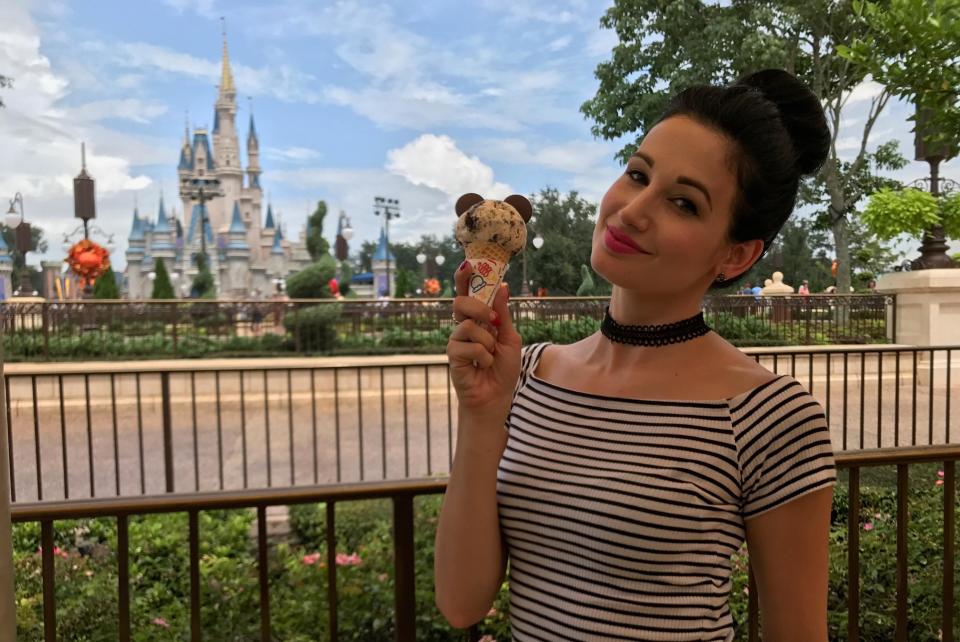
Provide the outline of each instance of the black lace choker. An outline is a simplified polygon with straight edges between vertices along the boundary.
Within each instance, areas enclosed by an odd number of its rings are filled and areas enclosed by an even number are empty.
[[[609,340],[615,342],[641,346],[651,346],[656,347],[688,341],[701,336],[710,331],[710,327],[705,323],[702,312],[690,318],[674,323],[659,325],[623,325],[613,320],[607,307],[601,325],[601,333]]]

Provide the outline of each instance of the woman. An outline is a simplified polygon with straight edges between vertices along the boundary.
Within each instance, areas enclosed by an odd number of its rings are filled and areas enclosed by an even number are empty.
[[[490,309],[462,294],[471,269],[466,261],[458,271],[454,315],[458,322],[447,349],[460,406],[457,451],[437,532],[435,575],[438,608],[455,627],[467,627],[485,616],[498,591],[510,558],[510,614],[514,640],[733,640],[734,632],[728,604],[732,556],[746,539],[757,585],[766,642],[826,641],[827,539],[835,470],[828,429],[821,407],[794,379],[769,372],[703,325],[701,298],[711,287],[726,286],[750,269],[768,247],[794,207],[800,176],[815,172],[825,159],[830,140],[822,110],[815,96],[787,72],[766,69],[727,87],[693,87],[676,96],[603,198],[593,236],[592,265],[614,288],[601,332],[571,345],[535,345],[524,348],[511,323],[504,287]]]

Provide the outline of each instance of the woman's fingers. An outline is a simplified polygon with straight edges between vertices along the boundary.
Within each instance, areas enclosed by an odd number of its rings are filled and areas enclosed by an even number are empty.
[[[466,296],[468,293],[469,280],[472,273],[472,266],[468,260],[464,260],[454,274],[455,280],[455,291],[458,296]]]
[[[450,336],[450,341],[460,341],[477,343],[482,345],[491,353],[495,351],[496,340],[488,331],[480,327],[472,319],[466,319],[457,326]]]
[[[447,346],[447,354],[453,366],[463,366],[468,365],[472,367],[488,368],[492,366],[494,362],[494,357],[482,344],[478,343],[455,341],[450,341]]]

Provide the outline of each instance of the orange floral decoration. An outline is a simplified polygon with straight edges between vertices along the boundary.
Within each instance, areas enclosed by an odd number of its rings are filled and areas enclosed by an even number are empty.
[[[69,265],[71,269],[84,283],[92,285],[110,266],[109,253],[105,248],[88,239],[83,239],[72,246],[69,251],[65,260]]]
[[[424,287],[423,289],[426,295],[431,296],[438,296],[441,290],[439,281],[434,278],[424,280]]]

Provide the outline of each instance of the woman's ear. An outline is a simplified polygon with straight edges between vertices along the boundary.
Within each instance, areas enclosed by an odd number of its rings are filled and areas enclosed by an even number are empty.
[[[727,280],[733,279],[748,271],[762,256],[764,249],[764,245],[763,241],[759,239],[736,243],[731,245],[728,255],[723,263],[719,267],[718,272],[722,272]]]

